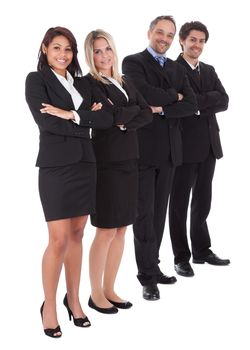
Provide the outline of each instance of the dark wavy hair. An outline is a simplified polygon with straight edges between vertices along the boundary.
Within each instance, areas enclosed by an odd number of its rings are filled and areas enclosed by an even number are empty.
[[[52,41],[56,36],[63,36],[68,39],[69,42],[73,53],[73,58],[71,63],[68,67],[67,69],[73,77],[74,76],[81,76],[82,74],[81,68],[77,57],[78,52],[76,39],[75,38],[71,31],[66,28],[58,26],[57,27],[53,27],[48,29],[41,43],[38,55],[38,63],[37,68],[39,72],[44,66],[48,66],[47,55],[43,53],[43,52],[42,48],[43,44],[47,47]]]
[[[187,22],[181,26],[179,33],[179,39],[183,41],[184,40],[186,39],[192,30],[196,30],[204,33],[205,35],[205,42],[207,42],[209,37],[209,33],[206,26],[202,23],[198,21],[190,21],[192,22]],[[183,51],[183,48],[181,44],[182,49]]]

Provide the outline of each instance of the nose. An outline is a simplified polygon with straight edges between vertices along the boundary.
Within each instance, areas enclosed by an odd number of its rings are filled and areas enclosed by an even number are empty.
[[[102,58],[106,58],[107,56],[107,52],[105,51],[103,51],[101,55],[102,55]]]

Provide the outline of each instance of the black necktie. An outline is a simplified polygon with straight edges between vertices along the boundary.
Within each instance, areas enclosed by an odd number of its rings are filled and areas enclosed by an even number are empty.
[[[199,66],[197,66],[193,71],[195,75],[195,76],[200,84],[200,73]]]

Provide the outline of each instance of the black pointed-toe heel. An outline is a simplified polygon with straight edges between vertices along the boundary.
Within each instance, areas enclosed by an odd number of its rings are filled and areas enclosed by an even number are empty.
[[[132,303],[128,301],[121,302],[117,302],[110,300],[112,299],[106,299],[111,303],[117,308],[124,309],[128,309],[132,307],[133,305]]]
[[[84,318],[75,318],[68,304],[67,295],[67,293],[64,298],[63,303],[68,311],[69,319],[71,322],[71,317],[73,317],[73,321],[75,326],[80,327],[84,327],[84,328],[92,326],[87,316]]]
[[[90,307],[101,313],[108,314],[114,314],[118,312],[118,309],[117,308],[113,306],[108,308],[103,308],[99,307],[96,305],[90,295],[88,303],[89,307]]]
[[[62,333],[59,324],[57,327],[53,329],[50,328],[44,329],[45,336],[46,335],[53,338],[60,338],[62,336]],[[43,321],[43,313],[44,301],[40,309],[40,311],[42,319]],[[60,332],[61,334],[55,334],[59,332]]]

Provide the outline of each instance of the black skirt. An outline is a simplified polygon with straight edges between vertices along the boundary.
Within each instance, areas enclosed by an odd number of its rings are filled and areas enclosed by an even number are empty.
[[[56,220],[81,216],[94,213],[95,209],[95,198],[96,176],[96,163],[80,162],[71,165],[55,167],[47,167],[39,169],[39,192],[42,205],[46,221]]]
[[[129,161],[112,162],[97,164],[97,175],[96,198],[96,210],[95,214],[91,215],[91,222],[93,226],[101,228],[116,228],[126,226],[134,223],[137,215],[138,180],[138,164],[137,160],[127,160]]]

